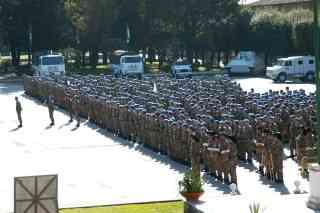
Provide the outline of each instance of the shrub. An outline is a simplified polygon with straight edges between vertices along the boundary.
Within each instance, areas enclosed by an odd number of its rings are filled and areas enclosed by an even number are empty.
[[[194,173],[190,170],[185,173],[183,180],[179,182],[180,192],[183,193],[187,193],[194,192],[198,193],[203,192],[203,183],[201,177],[201,175],[194,175]]]

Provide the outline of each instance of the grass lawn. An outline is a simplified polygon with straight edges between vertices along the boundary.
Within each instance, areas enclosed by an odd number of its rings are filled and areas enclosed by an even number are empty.
[[[59,213],[183,213],[184,209],[183,202],[169,202],[167,203],[159,203],[139,204],[119,205],[119,206],[97,207],[84,208],[66,209],[60,210]]]

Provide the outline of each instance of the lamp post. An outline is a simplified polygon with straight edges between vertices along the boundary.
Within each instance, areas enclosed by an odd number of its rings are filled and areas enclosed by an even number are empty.
[[[316,101],[317,107],[316,105],[317,115],[317,123],[316,127],[317,133],[317,161],[320,165],[320,39],[320,13],[319,15],[320,9],[320,1],[318,0],[313,0],[314,4],[314,44],[316,63]]]
[[[317,138],[316,136],[317,156],[317,163],[309,165],[310,183],[310,196],[307,205],[308,207],[316,210],[320,210],[320,165],[319,167],[320,161],[320,40],[319,42],[320,36],[320,19],[319,15],[320,9],[320,0],[313,0],[314,20],[314,47],[315,51],[316,71],[316,132]]]

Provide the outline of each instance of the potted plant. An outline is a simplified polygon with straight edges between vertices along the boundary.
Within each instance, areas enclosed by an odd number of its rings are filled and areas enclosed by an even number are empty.
[[[250,203],[249,208],[251,213],[262,213],[266,210],[262,208],[260,204],[261,203],[255,203],[255,202],[251,204]]]
[[[197,175],[190,170],[184,174],[184,176],[183,180],[179,182],[180,194],[184,197],[185,197],[187,201],[194,202],[200,201],[199,200],[200,196],[204,193],[202,180],[201,175]]]

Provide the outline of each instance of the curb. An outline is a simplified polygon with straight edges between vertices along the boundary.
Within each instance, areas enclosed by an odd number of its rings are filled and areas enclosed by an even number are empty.
[[[127,203],[113,204],[105,205],[89,206],[76,207],[64,208],[59,208],[59,210],[64,210],[81,209],[98,208],[107,207],[123,206],[128,205],[142,205],[147,204],[164,203],[168,203],[179,202],[183,202],[183,200],[182,200],[176,199],[178,200],[170,200],[156,201],[140,202]]]
[[[23,81],[23,79],[21,78],[17,79],[0,79],[0,83],[22,83]]]

